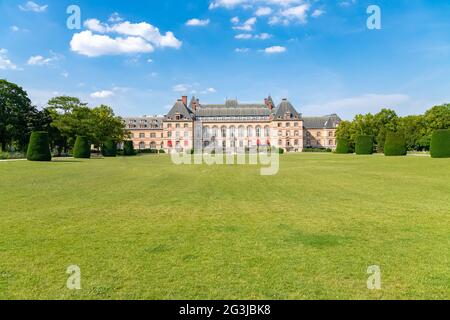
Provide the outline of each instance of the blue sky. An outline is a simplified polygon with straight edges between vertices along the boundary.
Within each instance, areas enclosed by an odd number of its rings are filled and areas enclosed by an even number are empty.
[[[108,104],[120,115],[164,114],[179,96],[195,94],[204,103],[219,103],[231,97],[243,102],[259,102],[270,93],[277,102],[286,96],[304,116],[337,113],[348,120],[358,113],[375,112],[382,107],[394,108],[400,115],[421,113],[434,105],[450,101],[450,2],[446,0],[387,0],[383,1],[345,0],[226,0],[110,1],[20,0],[1,0],[0,5],[0,77],[17,83],[26,89],[35,104],[42,106],[51,96],[64,94],[77,96],[91,105]],[[366,25],[368,6],[373,4],[381,8],[382,30],[369,30]],[[81,10],[81,30],[69,30],[66,25],[68,5],[78,5]]]

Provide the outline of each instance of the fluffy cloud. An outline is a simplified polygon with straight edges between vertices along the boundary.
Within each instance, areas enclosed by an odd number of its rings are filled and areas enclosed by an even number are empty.
[[[131,54],[136,53],[146,53],[153,52],[155,47],[167,47],[179,49],[183,43],[177,39],[172,32],[166,32],[164,35],[160,33],[159,29],[146,22],[136,23],[131,23],[127,21],[110,25],[102,22],[96,19],[90,19],[85,21],[84,25],[88,30],[74,34],[70,44],[72,51],[91,57],[106,55]],[[115,38],[107,34],[114,34],[119,35]],[[101,33],[96,35],[92,32]]]
[[[183,93],[188,92],[191,86],[190,86],[186,84],[177,84],[179,85],[175,85],[172,89],[174,92]]]
[[[265,16],[269,15],[274,11],[269,7],[260,7],[260,9],[259,7],[255,13],[256,16]]]
[[[306,23],[307,19],[307,14],[310,8],[310,4],[303,4],[295,7],[291,7],[281,11],[280,14],[284,17],[289,20],[297,20],[302,23]]]
[[[99,99],[103,99],[108,98],[114,96],[114,92],[107,90],[101,90],[103,91],[98,91],[91,94],[90,96],[93,98]]]
[[[251,34],[239,34],[235,36],[236,39],[243,40],[253,39],[266,40],[271,38],[273,36],[267,33],[262,33],[260,34],[253,35]]]
[[[51,63],[53,59],[51,58],[45,58],[42,56],[38,55],[36,56],[31,56],[28,61],[28,65],[42,66],[47,65]]]
[[[0,70],[18,70],[18,68],[7,56],[7,50],[5,49],[0,48]]]
[[[274,54],[283,53],[287,51],[288,50],[284,47],[280,46],[273,46],[265,49],[263,51],[268,54]]]
[[[80,54],[90,57],[96,57],[104,55],[114,55],[138,53],[149,53],[154,51],[153,46],[140,37],[112,38],[106,35],[96,35],[89,31],[83,31],[74,35],[70,43],[71,50]]]
[[[320,9],[316,9],[316,11],[315,9],[311,15],[312,17],[316,18],[321,16],[325,14],[325,11]]]
[[[19,9],[23,11],[30,11],[38,13],[41,13],[46,11],[48,7],[48,5],[42,5],[42,6],[32,1],[29,1],[22,5],[19,5]]]
[[[252,31],[255,24],[256,24],[257,20],[257,18],[256,17],[252,17],[247,20],[242,24],[241,25],[237,25],[233,26],[233,29],[237,30],[246,31]]]
[[[209,25],[210,21],[209,19],[208,19],[203,20],[195,18],[187,21],[186,24],[188,26],[205,26]]]
[[[248,48],[236,48],[234,51],[237,53],[246,53],[250,51],[250,49]]]

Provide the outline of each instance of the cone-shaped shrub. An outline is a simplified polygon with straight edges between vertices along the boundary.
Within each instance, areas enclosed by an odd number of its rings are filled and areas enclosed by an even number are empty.
[[[355,150],[357,155],[369,155],[373,154],[373,137],[368,135],[361,135],[356,138],[355,145]]]
[[[387,156],[403,156],[407,155],[406,141],[405,137],[403,133],[397,133],[391,132],[387,134],[387,135],[384,148],[384,154]]]
[[[27,160],[32,161],[51,161],[52,158],[49,146],[49,138],[47,132],[33,132],[30,137],[27,153]]]
[[[113,140],[108,140],[103,144],[102,149],[102,153],[104,157],[116,157],[117,155],[117,143]]]
[[[348,139],[342,138],[340,139],[338,139],[338,141],[336,151],[337,154],[347,154],[350,152],[350,148]]]
[[[431,144],[431,148],[430,150],[432,158],[450,158],[450,129],[447,129],[443,130],[438,130],[434,132],[432,137]]]
[[[124,155],[127,156],[132,156],[136,155],[135,149],[134,148],[133,141],[125,141],[124,144]]]
[[[73,153],[75,158],[86,159],[90,159],[91,155],[90,145],[87,138],[83,136],[77,136],[77,138],[75,144]]]

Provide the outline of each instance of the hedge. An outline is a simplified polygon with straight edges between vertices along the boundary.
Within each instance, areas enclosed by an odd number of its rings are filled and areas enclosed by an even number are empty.
[[[386,137],[386,139],[384,147],[384,154],[387,156],[403,156],[407,155],[406,141],[405,136],[403,133],[399,133],[389,132]]]
[[[102,153],[104,157],[116,157],[117,155],[117,145],[116,141],[112,140],[108,140],[103,144],[102,149]]]
[[[373,154],[373,136],[367,135],[361,135],[356,138],[355,145],[355,150],[357,155],[369,155]]]
[[[438,130],[433,133],[431,141],[431,147],[430,151],[432,159],[433,158],[450,158],[450,129],[445,129],[441,130]]]
[[[135,156],[136,154],[136,150],[135,152],[133,141],[125,141],[124,144],[124,150],[123,154],[126,156]]]
[[[51,161],[52,158],[49,145],[49,138],[47,132],[33,132],[30,137],[27,153],[27,160],[32,161]]]
[[[350,145],[348,139],[342,138],[340,139],[338,139],[338,141],[336,151],[337,154],[346,154],[350,153]]]
[[[87,138],[83,136],[77,136],[74,148],[73,153],[74,158],[87,159],[91,158],[91,150],[90,145]]]

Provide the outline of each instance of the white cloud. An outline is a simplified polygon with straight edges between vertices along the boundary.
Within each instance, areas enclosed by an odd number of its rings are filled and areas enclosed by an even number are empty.
[[[153,63],[153,59],[148,59],[147,62],[149,63]]]
[[[281,15],[287,19],[290,20],[297,20],[302,23],[306,23],[307,19],[307,12],[308,12],[310,8],[310,4],[305,3],[305,4],[300,5],[295,7],[291,7],[281,11]]]
[[[209,6],[209,9],[215,9],[220,7],[229,8],[233,8],[239,5],[242,5],[248,2],[247,0],[214,0],[216,1],[212,1]]]
[[[23,11],[30,11],[38,13],[41,13],[46,11],[48,7],[48,5],[42,5],[42,6],[32,1],[29,1],[22,5],[19,5],[19,9]]]
[[[230,23],[236,24],[240,22],[240,21],[239,17],[233,17],[230,21],[232,22]]]
[[[243,40],[253,39],[266,40],[271,38],[273,36],[267,33],[262,33],[260,34],[253,35],[251,34],[239,34],[235,36],[236,39]]]
[[[35,56],[31,56],[28,61],[28,65],[42,66],[47,65],[51,63],[53,59],[51,58],[44,58],[43,56],[39,55]]]
[[[253,36],[250,34],[239,34],[234,37],[237,39],[251,39]]]
[[[250,51],[250,49],[248,48],[236,48],[234,51],[237,53],[246,53]]]
[[[103,91],[98,91],[93,93],[90,95],[92,98],[101,99],[108,98],[114,96],[114,92],[107,90],[101,90]]]
[[[0,69],[3,70],[18,70],[18,68],[7,56],[8,51],[5,49],[0,48]]]
[[[255,15],[258,16],[265,16],[269,15],[274,11],[269,7],[260,7],[256,10]]]
[[[211,87],[205,90],[200,92],[200,94],[210,94],[217,93],[217,90],[214,88]]]
[[[205,26],[209,25],[210,21],[209,19],[208,19],[203,20],[195,18],[187,21],[186,24],[188,26]]]
[[[179,49],[183,43],[177,39],[172,32],[166,32],[164,35],[160,33],[159,29],[148,23],[144,22],[139,23],[121,22],[110,25],[101,22],[97,19],[90,19],[85,21],[84,25],[88,30],[74,34],[70,43],[72,51],[91,57],[106,55],[132,54],[153,52],[155,47],[169,47]],[[118,37],[112,37],[105,34],[118,34]],[[92,33],[94,32],[102,34],[101,35]]]
[[[118,14],[120,13],[115,12],[108,18],[108,22],[113,23],[115,23],[123,21],[123,18]]]
[[[19,27],[15,26],[12,26],[10,27],[11,31],[16,32],[20,31]]]
[[[248,31],[252,31],[255,24],[256,24],[257,20],[257,18],[256,17],[252,17],[245,21],[242,25],[234,26],[233,29],[237,30]]]
[[[268,54],[274,54],[283,53],[287,51],[288,50],[284,47],[280,46],[273,46],[265,49],[263,51]]]
[[[60,74],[65,78],[68,78],[69,77],[69,73],[65,71]]]
[[[109,27],[105,24],[103,24],[97,19],[89,19],[84,22],[84,26],[88,29],[95,32],[103,33],[107,32],[108,28]]]
[[[140,37],[112,38],[106,35],[96,35],[89,31],[85,31],[74,34],[70,44],[71,50],[80,54],[90,57],[96,57],[104,55],[114,55],[138,53],[149,53],[154,51],[153,46]]]
[[[188,92],[191,86],[190,86],[186,84],[180,84],[176,85],[171,89],[175,92],[181,92],[183,93]]]
[[[325,14],[325,11],[320,9],[316,9],[316,11],[315,9],[311,15],[312,17],[316,18],[321,16]]]

